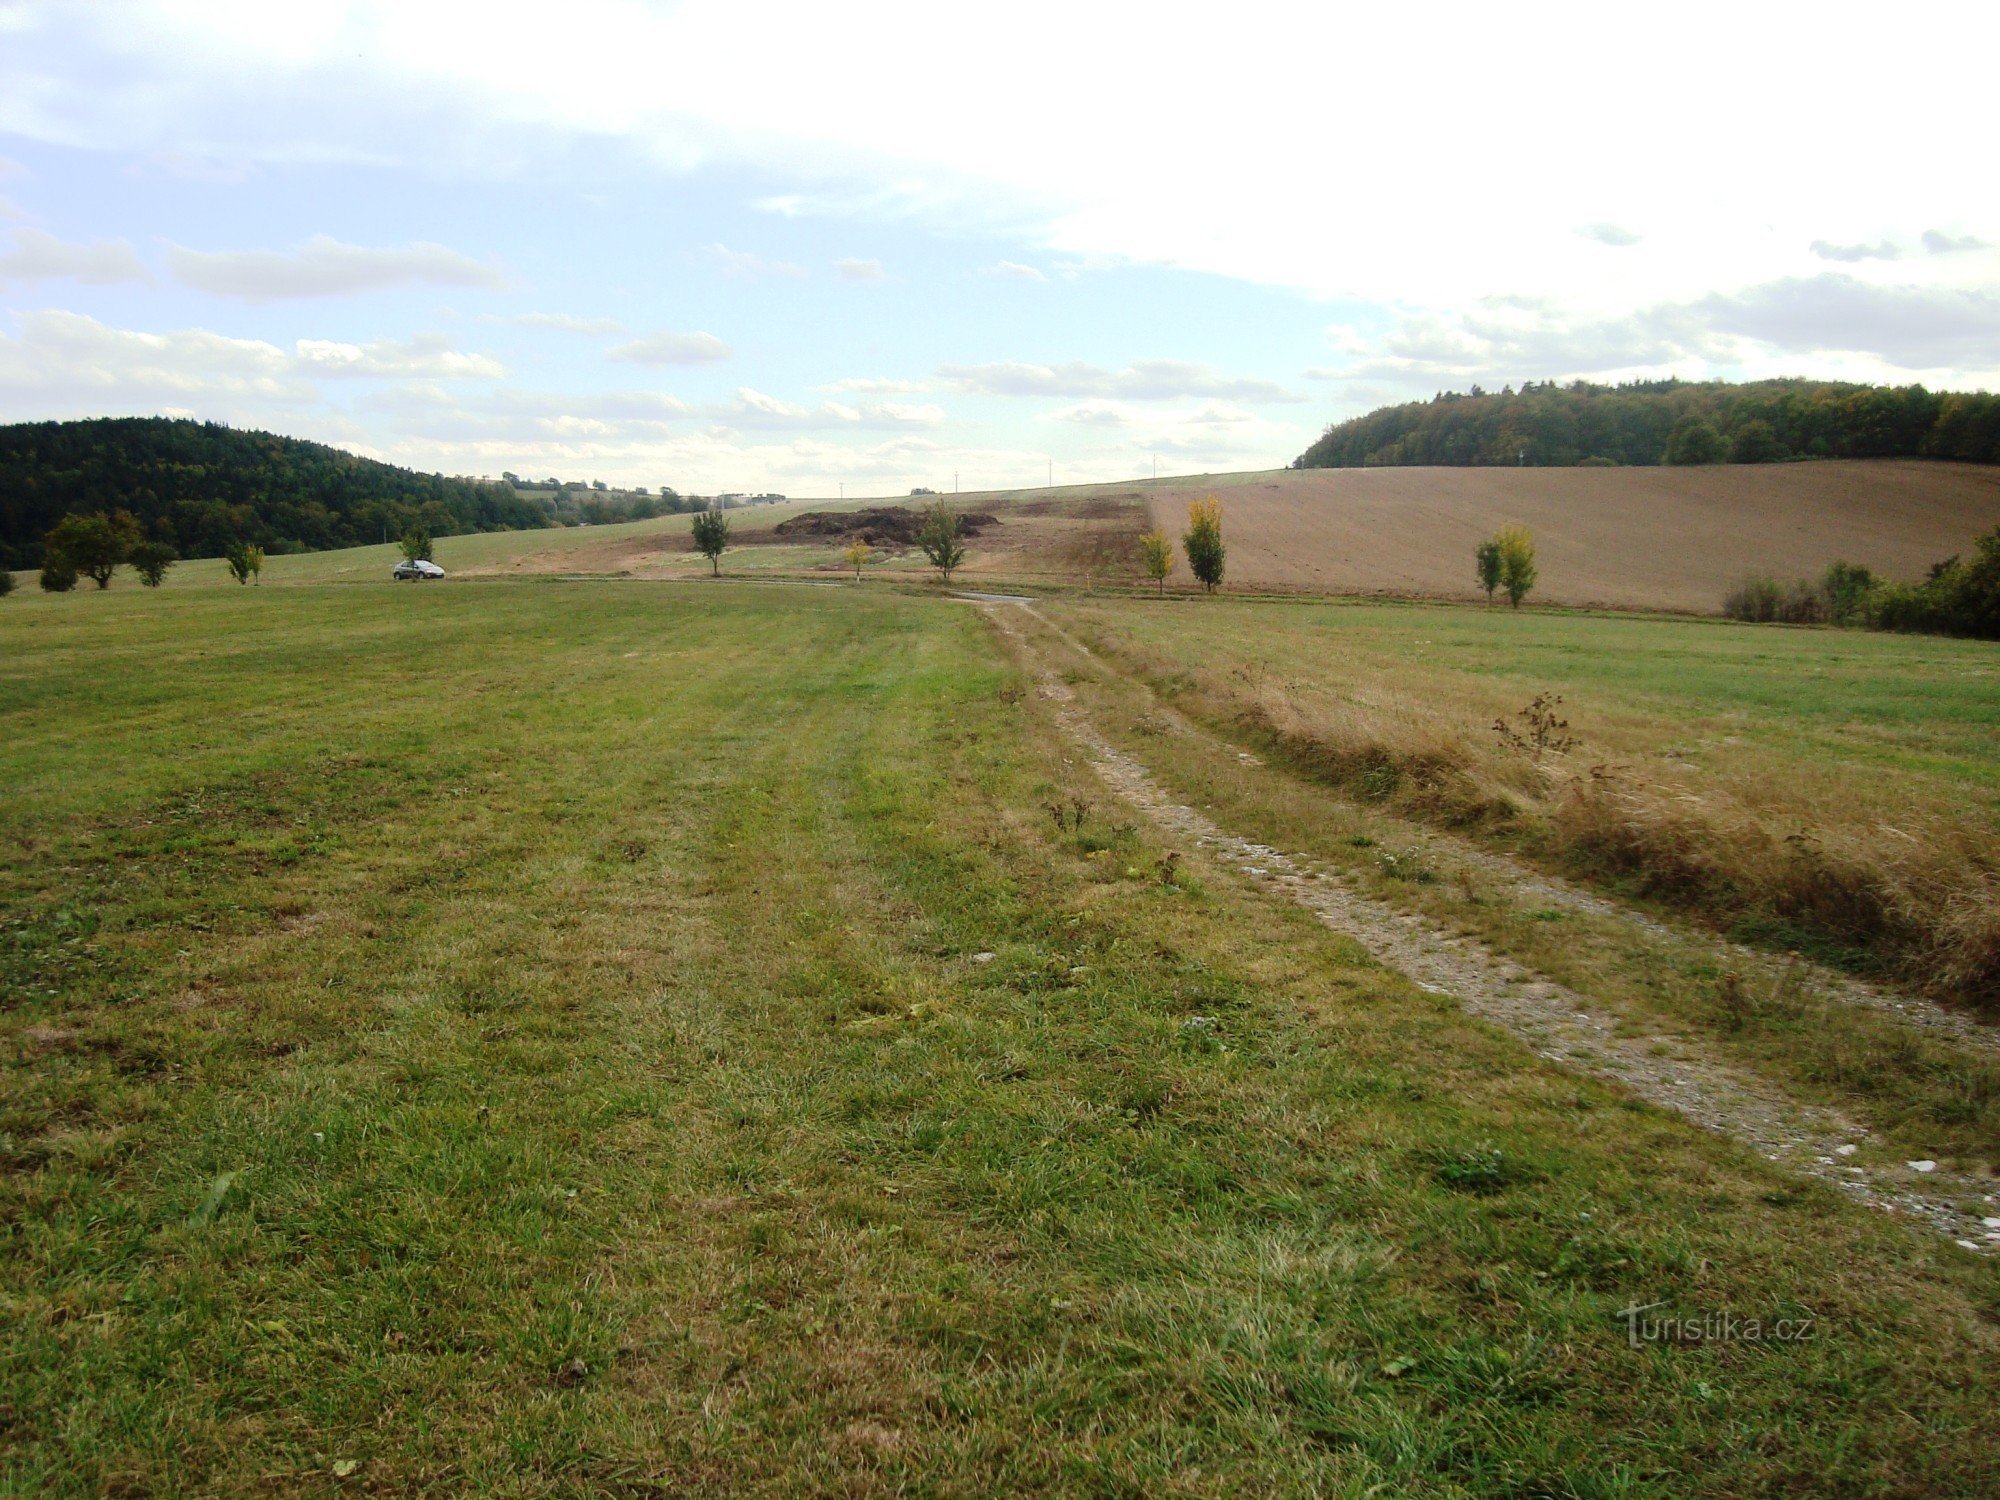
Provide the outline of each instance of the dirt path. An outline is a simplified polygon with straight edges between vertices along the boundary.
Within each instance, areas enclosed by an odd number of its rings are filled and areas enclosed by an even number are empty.
[[[1834,1111],[1792,1100],[1775,1084],[1695,1054],[1679,1038],[1621,1033],[1610,1014],[1581,994],[1533,973],[1475,939],[1448,933],[1420,915],[1398,911],[1310,861],[1233,834],[1171,796],[1141,761],[1110,743],[1022,627],[1025,617],[1048,623],[1024,605],[981,602],[979,606],[1028,663],[1061,731],[1078,746],[1107,785],[1172,835],[1300,905],[1427,990],[1456,997],[1467,1010],[1507,1029],[1548,1060],[1601,1078],[1760,1152],[1767,1159],[1828,1182],[1862,1203],[1919,1219],[1969,1249],[2000,1250],[2000,1204],[1972,1214],[1961,1205],[1983,1199],[1985,1186],[1937,1170],[1892,1182],[1884,1172],[1847,1163],[1868,1131]],[[1611,908],[1600,898],[1508,868],[1507,873],[1551,887],[1537,896]]]

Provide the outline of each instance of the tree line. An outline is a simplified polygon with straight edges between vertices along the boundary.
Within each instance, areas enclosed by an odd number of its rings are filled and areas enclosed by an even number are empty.
[[[109,418],[0,426],[0,567],[37,568],[44,563],[44,538],[67,517],[127,514],[145,541],[185,556],[220,556],[232,547],[255,546],[273,555],[378,543],[418,528],[436,535],[550,526],[554,518],[548,501],[516,493],[512,486],[410,471],[305,440],[181,419]]]
[[[1424,465],[1463,466],[1584,466],[1776,462],[1812,458],[1925,457],[1985,463],[2000,462],[2000,396],[1797,379],[1744,382],[1645,381],[1617,384],[1533,382],[1500,391],[1440,392],[1428,401],[1392,405],[1330,427],[1292,463],[1294,468]]]

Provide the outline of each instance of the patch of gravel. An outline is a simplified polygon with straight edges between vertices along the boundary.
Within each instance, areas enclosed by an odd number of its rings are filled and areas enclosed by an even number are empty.
[[[999,629],[1019,647],[1062,732],[1082,750],[1104,783],[1166,831],[1303,907],[1429,992],[1453,997],[1467,1010],[1508,1030],[1550,1062],[1617,1084],[1634,1095],[1753,1148],[1768,1160],[1829,1183],[1854,1200],[1919,1220],[1971,1250],[2000,1250],[2000,1227],[1965,1209],[1966,1200],[1994,1202],[1983,1184],[1935,1170],[1904,1173],[1845,1164],[1869,1131],[1832,1110],[1794,1100],[1772,1082],[1691,1053],[1680,1039],[1621,1031],[1612,1016],[1584,995],[1534,973],[1472,937],[1452,934],[1421,915],[1399,911],[1308,860],[1228,832],[1202,813],[1175,800],[1141,762],[1105,739],[1061,676],[1038,656],[1007,605],[986,610]],[[1632,918],[1678,938],[1678,934],[1600,898],[1500,862],[1494,871],[1544,899]]]

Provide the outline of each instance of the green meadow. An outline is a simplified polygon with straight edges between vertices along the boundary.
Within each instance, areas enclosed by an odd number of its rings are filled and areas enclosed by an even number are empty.
[[[1058,736],[1028,673],[974,606],[890,589],[538,580],[143,591],[0,600],[0,1466],[0,1490],[19,1495],[1376,1494],[1560,1496],[1975,1495],[2000,1489],[2000,1286],[1992,1264],[1547,1061],[1197,851],[1169,849]],[[1906,806],[1992,805],[1991,658],[1949,643],[1455,610],[1064,604],[1057,618],[1214,703],[1251,663],[1314,706],[1438,682],[1476,718],[1547,686],[1573,695],[1579,731],[1636,756],[1683,743],[1710,775],[1757,787],[1801,744]],[[1621,1308],[1787,1325],[1798,1337],[1630,1341]],[[327,577],[384,550],[271,562]],[[1805,724],[1791,751],[1759,715]]]

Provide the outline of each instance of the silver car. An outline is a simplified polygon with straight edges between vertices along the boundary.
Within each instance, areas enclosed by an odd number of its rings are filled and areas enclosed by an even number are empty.
[[[423,559],[415,559],[398,563],[393,570],[393,577],[397,580],[414,580],[441,579],[445,577],[445,571],[433,562]]]

